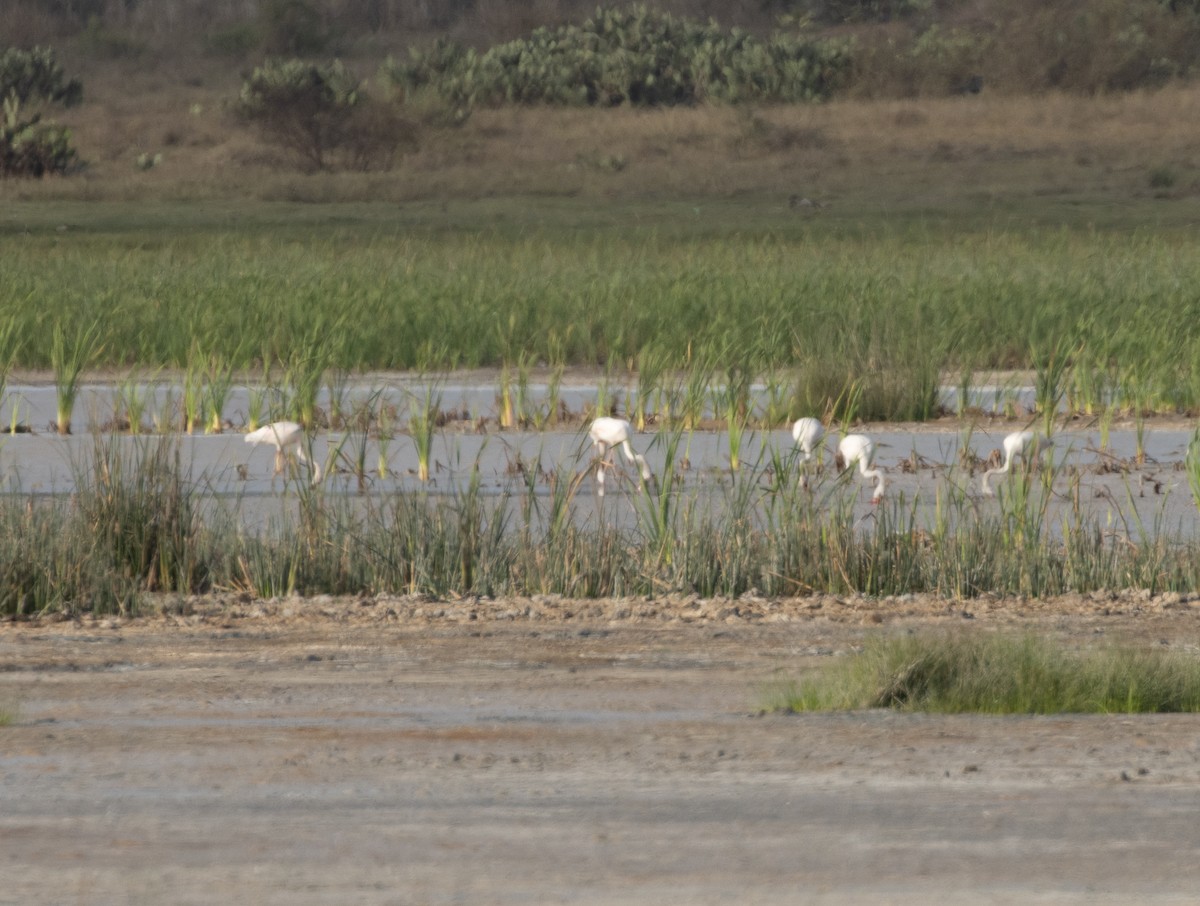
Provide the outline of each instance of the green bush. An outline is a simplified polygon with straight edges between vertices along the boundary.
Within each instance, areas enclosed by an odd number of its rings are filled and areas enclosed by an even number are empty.
[[[293,60],[268,60],[243,83],[236,109],[241,118],[258,125],[263,132],[277,143],[297,154],[313,168],[319,170],[330,169],[330,154],[337,145],[359,99],[360,83],[337,61],[320,65]]]
[[[37,123],[10,135],[6,129],[0,129],[8,143],[1,156],[0,170],[5,174],[40,178],[48,174],[67,172],[77,159],[77,154],[70,142],[70,132],[67,128],[51,123]]]
[[[361,89],[361,83],[338,61],[318,65],[294,59],[267,61],[244,82],[235,110],[247,121],[254,123],[273,141],[296,154],[312,170],[331,170],[340,165],[359,170],[390,169],[397,155],[416,147],[416,130],[412,123],[400,116],[392,106],[371,100]]]
[[[594,17],[580,26],[535,29],[528,37],[493,47],[482,54],[442,40],[426,52],[412,51],[406,63],[390,61],[384,66],[387,77],[406,92],[429,88],[447,102],[457,106],[518,104],[666,106],[709,101],[808,101],[826,98],[850,65],[845,43],[813,40],[778,31],[763,41],[739,30],[723,31],[714,23],[701,24],[638,6],[622,9],[598,9]]]
[[[4,105],[0,122],[0,176],[18,176],[41,177],[49,173],[65,173],[76,159],[76,150],[71,146],[69,129],[41,120],[43,108],[51,103],[69,106],[79,103],[82,97],[82,85],[77,79],[67,79],[50,48],[35,48],[31,52],[9,47],[0,57],[0,99]]]

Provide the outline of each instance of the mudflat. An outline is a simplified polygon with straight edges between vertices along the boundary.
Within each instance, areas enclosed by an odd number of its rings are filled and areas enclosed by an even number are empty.
[[[0,705],[16,716],[0,733],[0,904],[215,903],[1066,903],[1195,902],[1200,885],[1200,719],[1192,715],[1007,717],[917,715],[882,711],[789,715],[765,710],[770,687],[852,653],[868,634],[938,626],[980,631],[1015,628],[1050,633],[1081,647],[1113,640],[1194,649],[1200,640],[1200,606],[1185,595],[1101,594],[1048,600],[837,597],[572,601],[559,598],[444,601],[398,598],[255,601],[227,596],[163,602],[162,614],[137,618],[0,624]]]

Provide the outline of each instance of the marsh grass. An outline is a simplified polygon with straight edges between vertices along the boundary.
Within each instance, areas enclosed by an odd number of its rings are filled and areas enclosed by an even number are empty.
[[[773,693],[773,708],[797,711],[839,710],[878,708],[945,713],[1027,714],[1194,712],[1200,710],[1200,658],[1177,651],[1151,650],[1115,645],[1079,652],[1039,636],[966,632],[879,637],[868,641],[861,653],[850,656],[815,676]]]
[[[255,595],[415,593],[435,595],[557,594],[583,596],[686,594],[735,598],[750,591],[769,597],[819,593],[881,596],[923,593],[965,600],[986,592],[1037,597],[1105,589],[1192,590],[1200,584],[1200,542],[1173,534],[1161,515],[1145,526],[1134,517],[1118,531],[1091,521],[1079,509],[1052,527],[1045,506],[1048,473],[1019,476],[1022,486],[1003,490],[998,506],[979,507],[965,489],[971,479],[952,469],[939,490],[932,517],[912,499],[889,498],[863,516],[858,484],[820,475],[804,490],[790,472],[789,453],[765,454],[720,477],[718,489],[685,483],[681,448],[688,430],[680,420],[660,427],[652,446],[661,464],[641,489],[606,496],[603,511],[581,511],[576,497],[586,471],[560,468],[547,474],[539,459],[497,494],[483,491],[478,463],[450,458],[455,480],[447,491],[350,495],[312,486],[302,475],[279,488],[279,515],[249,530],[235,501],[192,479],[181,464],[177,437],[97,435],[74,464],[76,493],[72,498],[0,496],[0,613],[15,617],[46,612],[131,612],[147,592],[199,593],[212,588],[240,589]]]
[[[59,435],[71,434],[71,422],[74,406],[78,393],[80,379],[84,370],[91,364],[101,351],[100,325],[97,321],[89,326],[78,324],[69,335],[62,323],[56,322],[51,333],[52,342],[50,356],[54,373],[57,399],[56,408],[56,424]]]
[[[116,393],[116,404],[114,408],[114,418],[117,423],[127,422],[129,434],[143,434],[147,428],[144,420],[149,404],[155,393],[155,375],[145,376],[137,368],[118,383]]]
[[[7,386],[10,373],[20,351],[21,339],[17,332],[18,325],[15,317],[11,315],[0,321],[0,405],[5,402],[7,395]]]
[[[205,358],[198,339],[194,339],[189,348],[187,362],[183,377],[182,396],[182,412],[183,418],[182,429],[185,434],[192,434],[203,417],[205,394],[204,380]]]
[[[438,426],[442,396],[439,381],[432,378],[424,382],[422,392],[409,395],[409,408],[410,412],[408,424],[413,440],[418,462],[418,481],[429,482],[433,442]]]
[[[196,497],[181,462],[179,441],[169,438],[135,438],[131,444],[99,439],[92,446],[92,463],[75,465],[77,489],[75,504],[85,525],[94,526],[98,544],[107,546],[115,571],[146,591],[191,591],[205,585],[205,569],[199,565],[203,555],[198,540],[200,522]]]
[[[233,359],[217,351],[210,351],[206,361],[206,381],[205,396],[206,422],[205,429],[207,433],[218,434],[223,431],[225,423],[225,410],[233,384],[234,366]]]
[[[1055,420],[1058,415],[1060,405],[1069,388],[1066,382],[1071,366],[1068,349],[1068,343],[1060,337],[1056,337],[1033,348],[1030,354],[1035,370],[1035,403],[1042,422],[1042,433],[1048,436],[1052,434]]]
[[[365,491],[367,486],[368,464],[368,453],[374,418],[375,408],[378,403],[381,391],[377,390],[366,398],[355,402],[352,409],[346,412],[344,399],[338,408],[340,415],[338,419],[342,435],[334,445],[329,459],[335,462],[339,460],[345,463],[356,480],[360,492]]]
[[[1184,465],[1189,488],[1196,506],[1200,511],[1200,429],[1197,429],[1193,434],[1187,450]]]
[[[97,367],[179,368],[188,364],[190,337],[213,349],[217,338],[240,334],[239,348],[261,350],[263,363],[282,363],[306,425],[322,371],[507,366],[499,407],[506,426],[523,417],[513,396],[522,364],[548,362],[623,371],[638,363],[642,385],[630,416],[636,423],[653,401],[653,387],[681,374],[707,392],[707,376],[750,362],[757,376],[781,369],[795,376],[793,411],[823,414],[854,398],[857,419],[915,420],[937,412],[940,376],[960,370],[1064,365],[1055,382],[1086,410],[1111,390],[1113,361],[1136,367],[1154,411],[1187,411],[1200,404],[1200,343],[1188,328],[1186,287],[1200,281],[1193,237],[1168,227],[1135,232],[988,225],[980,231],[866,219],[823,229],[811,221],[768,222],[755,230],[724,221],[725,212],[702,218],[647,217],[632,203],[613,207],[591,231],[501,219],[483,224],[391,220],[373,208],[281,212],[296,219],[284,230],[260,213],[229,227],[180,210],[177,225],[137,226],[122,209],[92,231],[34,230],[6,260],[6,281],[0,290],[21,341],[17,367],[42,368],[53,358],[46,318],[72,324],[82,310],[99,325]],[[1087,357],[1047,359],[1062,336],[1086,339]],[[112,284],[111,258],[122,253],[121,291],[92,296],[85,287]],[[698,422],[704,406],[693,392],[677,395],[682,416]],[[0,253],[16,240],[0,234]],[[566,221],[567,208],[549,213]]]
[[[305,342],[295,349],[287,362],[284,379],[286,405],[285,410],[289,416],[309,430],[317,427],[318,398],[323,381],[327,362],[319,343]]]
[[[498,426],[503,430],[515,428],[517,424],[513,370],[506,360],[501,369],[499,378],[498,401]]]
[[[377,473],[380,479],[386,478],[391,472],[389,457],[389,450],[396,433],[397,411],[394,405],[386,401],[387,387],[380,387],[373,391],[373,395],[378,395],[380,402],[376,419],[377,447]]]

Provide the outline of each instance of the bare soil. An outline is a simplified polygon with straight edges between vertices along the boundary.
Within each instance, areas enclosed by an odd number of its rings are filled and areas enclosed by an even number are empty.
[[[1081,647],[1112,639],[1193,649],[1200,638],[1200,610],[1188,596],[1098,595],[1050,600],[820,597],[794,599],[569,601],[552,597],[523,600],[319,599],[259,602],[229,597],[162,601],[162,614],[143,618],[0,624],[0,701],[17,715],[0,733],[0,903],[670,903],[1193,902],[1200,887],[1200,727],[1195,716],[948,717],[879,712],[793,715],[764,711],[770,687],[853,651],[868,634],[954,625],[981,632],[1014,627],[1049,633]]]

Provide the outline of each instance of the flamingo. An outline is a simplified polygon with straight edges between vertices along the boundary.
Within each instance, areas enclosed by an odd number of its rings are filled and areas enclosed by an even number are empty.
[[[279,421],[267,425],[245,435],[245,441],[251,445],[270,444],[276,448],[275,457],[275,475],[283,471],[286,458],[293,453],[300,462],[312,466],[312,484],[316,485],[321,480],[321,471],[320,464],[314,460],[310,462],[303,449],[304,431],[302,425],[291,421]]]
[[[1045,452],[1053,447],[1053,441],[1030,430],[1011,433],[1004,438],[1003,445],[1005,456],[1002,467],[987,470],[982,479],[982,494],[991,497],[994,493],[990,486],[990,476],[1009,473],[1014,458],[1020,457],[1026,464],[1032,459],[1039,459]]]
[[[825,432],[822,423],[818,419],[810,417],[803,417],[793,422],[792,433],[795,442],[800,450],[805,464],[809,462],[815,449],[823,440]],[[802,471],[800,481],[801,487],[808,488],[807,474]]]
[[[872,497],[872,503],[879,503],[887,486],[885,474],[881,468],[872,468],[874,456],[874,444],[869,437],[859,434],[845,435],[839,443],[838,450],[847,471],[857,463],[861,475],[865,478],[875,478],[878,482]]]
[[[638,463],[641,468],[642,480],[651,479],[651,473],[643,456],[634,452],[629,440],[632,433],[632,426],[627,420],[611,417],[599,417],[594,420],[589,430],[589,436],[601,459],[597,471],[598,496],[604,496],[605,466],[605,457],[609,449],[620,445],[628,461]]]

